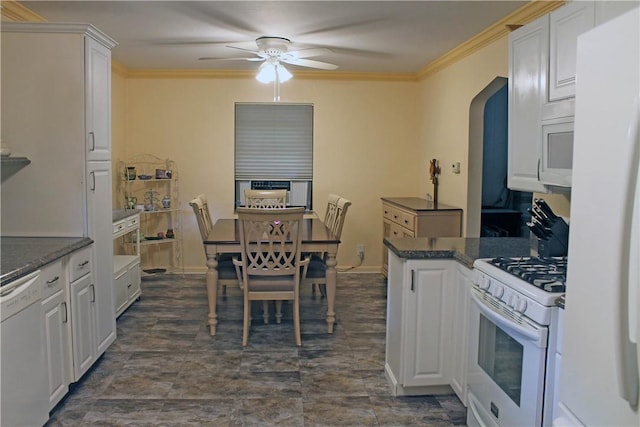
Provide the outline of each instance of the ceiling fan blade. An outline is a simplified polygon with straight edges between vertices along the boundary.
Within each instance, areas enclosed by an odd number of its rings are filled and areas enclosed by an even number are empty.
[[[256,58],[250,58],[242,57],[232,58],[212,57],[200,57],[199,60],[220,60],[224,61],[229,60],[234,60],[255,61],[264,61],[264,58],[254,57]]]
[[[338,68],[338,66],[334,64],[313,60],[296,58],[282,58],[281,61],[290,64],[300,66],[320,69],[327,70],[334,70]]]
[[[292,56],[295,58],[305,58],[330,54],[333,52],[328,48],[309,48],[307,49],[303,49],[291,51],[288,51],[287,54]]]
[[[258,51],[254,49],[250,49],[242,47],[230,45],[226,45],[225,47],[243,51],[252,52],[250,53],[258,54]]]

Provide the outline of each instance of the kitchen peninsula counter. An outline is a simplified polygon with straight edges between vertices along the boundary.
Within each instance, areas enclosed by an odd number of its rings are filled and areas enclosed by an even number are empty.
[[[87,237],[0,237],[0,256],[2,260],[0,270],[0,287],[16,279],[26,275],[34,271],[47,264],[57,260],[77,250],[92,244],[93,240]]]
[[[473,268],[473,262],[477,259],[503,256],[508,257],[527,256],[531,255],[530,238],[495,238],[491,237],[475,238],[451,237],[437,237],[411,238],[399,237],[397,238],[385,238],[384,243],[394,254],[403,259],[454,259],[469,268]]]

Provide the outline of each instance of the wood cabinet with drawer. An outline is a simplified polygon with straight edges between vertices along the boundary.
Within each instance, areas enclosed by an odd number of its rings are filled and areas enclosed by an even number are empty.
[[[410,197],[397,197],[395,198],[382,198],[383,214],[383,238],[396,237],[460,237],[462,232],[462,209],[439,203],[436,209],[433,204],[425,199]],[[388,252],[383,249],[382,273],[387,277],[388,265]]]

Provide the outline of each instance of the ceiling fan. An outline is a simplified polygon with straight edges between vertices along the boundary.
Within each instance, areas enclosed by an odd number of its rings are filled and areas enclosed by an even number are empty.
[[[240,60],[260,62],[262,61],[276,65],[280,63],[284,63],[299,66],[327,70],[334,70],[339,67],[334,64],[308,59],[310,57],[331,53],[331,50],[327,48],[310,48],[294,50],[288,50],[292,43],[289,39],[282,37],[263,36],[256,39],[257,50],[248,49],[231,45],[227,45],[226,47],[252,53],[257,56],[253,57],[225,58],[204,57],[198,58],[201,60]]]

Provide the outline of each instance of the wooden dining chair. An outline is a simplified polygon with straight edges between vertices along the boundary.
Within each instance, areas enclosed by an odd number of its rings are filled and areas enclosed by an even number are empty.
[[[247,189],[245,192],[245,207],[250,208],[286,208],[287,191],[286,189],[276,190],[267,190]]]
[[[190,201],[189,204],[192,208],[195,215],[203,243],[203,249],[205,249],[205,258],[206,256],[206,247],[204,243],[208,236],[213,226],[213,224],[209,210],[207,197],[202,193]],[[239,286],[237,274],[232,259],[233,254],[223,254],[218,256],[218,282],[222,287],[223,295],[226,295],[226,290],[227,286]]]
[[[286,208],[287,189],[271,190],[245,189],[245,207],[250,208],[268,209],[279,208]],[[269,320],[269,301],[262,301],[263,307],[263,316],[264,324],[268,324]],[[279,323],[281,318],[281,305],[276,304],[276,312],[275,314],[277,322]]]
[[[301,279],[306,272],[309,258],[301,259],[301,232],[305,208],[262,209],[238,207],[237,212],[238,216],[241,251],[239,259],[234,257],[233,262],[239,269],[239,277],[244,296],[243,333],[242,344],[247,345],[250,326],[250,302],[254,300],[268,301],[273,299],[278,303],[285,301],[293,301],[293,316],[296,344],[301,346],[299,303],[299,288]]]
[[[347,199],[335,194],[329,194],[328,201],[324,220],[323,222],[336,238],[340,239],[346,216],[348,209],[352,203]],[[307,273],[303,280],[304,285],[311,284],[312,288],[312,293],[315,295],[317,287],[320,291],[322,297],[326,297],[326,253],[312,254]]]

